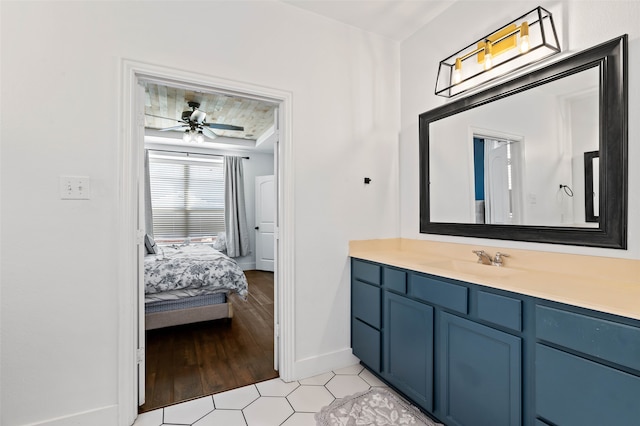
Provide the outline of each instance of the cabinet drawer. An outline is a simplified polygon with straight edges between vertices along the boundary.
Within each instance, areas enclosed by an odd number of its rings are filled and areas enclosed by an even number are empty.
[[[516,331],[522,331],[522,304],[521,300],[482,291],[479,290],[477,304],[478,314],[478,318],[495,324],[503,326]]]
[[[404,294],[406,294],[407,273],[404,271],[388,268],[383,268],[383,283],[384,287],[390,290]]]
[[[450,283],[427,276],[412,274],[410,277],[410,288],[409,286],[410,295],[418,299],[444,307],[465,314],[468,312],[468,289],[463,286]]]
[[[352,346],[353,354],[361,360],[367,366],[378,372],[380,371],[380,358],[381,350],[380,331],[377,330],[362,322],[357,319],[352,319]]]
[[[640,416],[640,405],[637,400],[640,393],[640,378],[618,370],[557,350],[537,343],[536,348],[536,367],[535,382],[536,414],[554,424],[565,426],[604,425],[636,425]]]
[[[536,310],[536,337],[589,355],[640,371],[640,329],[627,325],[606,320],[544,306],[537,305]]]
[[[380,266],[370,263],[354,259],[353,258],[352,263],[352,277],[355,279],[378,285],[380,285]]]
[[[352,286],[352,315],[361,320],[378,329],[381,327],[381,288],[358,281],[353,281]]]

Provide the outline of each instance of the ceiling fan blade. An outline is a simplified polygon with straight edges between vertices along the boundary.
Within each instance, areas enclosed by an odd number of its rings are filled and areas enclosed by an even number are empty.
[[[186,123],[186,122],[182,120],[178,119],[165,117],[151,114],[145,113],[145,115],[152,117],[164,119],[172,121],[176,121],[187,124]]]
[[[213,132],[213,131],[206,127],[203,127],[202,130],[203,134],[209,138],[211,139],[215,139],[219,136]]]
[[[207,127],[223,130],[225,130],[244,131],[244,127],[240,126],[236,126],[227,124],[217,123],[202,123],[203,126],[209,126]]]
[[[177,125],[179,126],[174,126],[166,128],[160,129],[158,130],[161,131],[174,131],[188,129],[188,126],[182,125]]]

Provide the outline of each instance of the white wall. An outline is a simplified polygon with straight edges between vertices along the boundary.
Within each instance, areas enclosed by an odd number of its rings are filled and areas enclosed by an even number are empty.
[[[640,169],[632,167],[640,158],[640,129],[638,121],[634,119],[640,112],[640,2],[630,1],[563,1],[541,2],[521,1],[515,2],[501,1],[498,8],[495,2],[486,1],[456,2],[432,22],[401,43],[401,125],[400,148],[400,232],[402,237],[474,244],[481,246],[493,246],[638,259],[640,255],[640,217],[637,213],[640,209]],[[434,95],[433,90],[439,61],[456,51],[534,8],[539,5],[548,8],[554,15],[559,32],[563,51],[577,52],[626,33],[629,33],[629,160],[628,199],[629,203],[628,250],[618,250],[457,237],[419,234],[418,115],[444,103],[445,99]]]
[[[292,92],[292,139],[294,167],[295,295],[295,362],[308,371],[336,353],[349,353],[349,309],[348,240],[398,236],[398,214],[399,50],[398,44],[275,1],[239,2],[11,2],[1,2],[2,119],[1,148],[2,237],[1,241],[2,411],[0,423],[14,426],[63,418],[58,424],[114,425],[117,411],[117,354],[118,306],[115,226],[117,213],[118,128],[121,97],[119,61],[124,58]],[[91,199],[87,201],[60,201],[58,194],[58,176],[64,174],[91,176]],[[372,184],[364,186],[363,176],[372,177]]]

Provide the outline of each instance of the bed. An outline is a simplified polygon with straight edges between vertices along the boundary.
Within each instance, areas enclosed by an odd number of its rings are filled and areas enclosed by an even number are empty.
[[[148,330],[222,318],[231,318],[233,314],[232,307],[227,295],[235,293],[245,300],[248,294],[248,284],[243,271],[234,260],[209,245],[185,245],[157,246],[153,243],[150,251],[145,257],[144,264],[145,286],[145,328]]]

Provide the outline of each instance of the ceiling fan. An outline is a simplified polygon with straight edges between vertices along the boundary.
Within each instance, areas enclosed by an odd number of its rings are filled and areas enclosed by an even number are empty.
[[[206,123],[206,113],[198,109],[201,103],[189,100],[188,105],[192,110],[183,111],[181,119],[176,119],[149,114],[144,114],[153,117],[176,121],[183,124],[166,128],[160,129],[160,131],[184,131],[183,140],[186,142],[203,142],[205,136],[212,140],[219,136],[211,130],[212,128],[222,130],[243,131],[245,127],[219,123]]]

